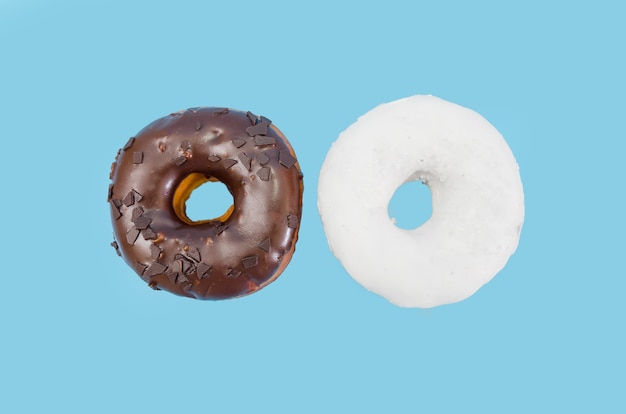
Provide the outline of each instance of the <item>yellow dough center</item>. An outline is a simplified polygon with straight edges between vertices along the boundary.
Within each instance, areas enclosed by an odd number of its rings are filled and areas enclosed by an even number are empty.
[[[220,181],[213,177],[208,177],[204,174],[200,173],[192,173],[185,177],[175,191],[173,201],[173,207],[178,218],[187,224],[192,225],[196,225],[206,223],[212,221],[216,221],[225,222],[231,215],[234,209],[234,205],[231,205],[223,215],[213,219],[194,221],[189,218],[186,213],[186,203],[193,191],[204,183],[211,182],[216,182]]]

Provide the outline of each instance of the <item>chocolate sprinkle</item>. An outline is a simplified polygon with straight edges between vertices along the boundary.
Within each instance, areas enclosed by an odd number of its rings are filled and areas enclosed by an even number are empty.
[[[196,269],[198,278],[201,279],[208,277],[208,273],[210,272],[211,268],[212,267],[204,263],[199,263]]]
[[[276,143],[276,139],[274,137],[261,135],[256,135],[254,138],[255,145],[257,146],[272,145]]]
[[[140,230],[144,230],[148,228],[152,221],[152,219],[146,216],[143,215],[139,217],[134,221],[136,228]]]
[[[111,208],[112,206],[113,217],[115,220],[119,219],[122,215],[122,214],[118,206],[115,205],[114,200],[111,200],[110,202]]]
[[[168,267],[158,262],[154,262],[146,269],[145,276],[150,277],[152,277],[161,274],[165,272],[167,268]]]
[[[187,254],[189,257],[197,262],[200,262],[201,258],[199,249],[197,248],[191,248]]]
[[[150,247],[150,249],[151,255],[153,259],[158,260],[161,254],[162,250],[161,248],[154,244],[153,243]]]
[[[142,200],[143,199],[143,195],[140,194],[140,193],[133,189],[132,191],[134,195],[134,198],[135,202],[138,202]]]
[[[134,195],[132,191],[130,191],[125,197],[123,200],[124,205],[127,207],[128,207],[134,204],[135,200]]]
[[[270,175],[270,171],[271,171],[269,167],[265,166],[266,167],[263,167],[257,171],[257,174],[261,180],[265,181],[269,181]]]
[[[247,115],[248,119],[251,121],[252,125],[255,125],[257,121],[258,117],[252,113],[248,111],[246,115]]]
[[[246,132],[247,132],[249,136],[262,135],[266,135],[269,124],[264,122],[261,122],[257,124],[246,128]]]
[[[145,240],[154,240],[158,238],[158,234],[151,229],[153,228],[147,227],[146,229],[142,230],[142,234]]]
[[[290,213],[287,217],[287,226],[294,229],[298,227],[298,223],[299,221],[298,216],[291,214]]]
[[[125,151],[132,147],[133,144],[135,140],[135,137],[130,137],[129,139],[122,149],[124,151]]]
[[[239,148],[245,145],[246,144],[246,140],[244,139],[236,138],[231,140],[233,144],[236,148]]]
[[[188,258],[180,254],[176,254],[174,258],[181,262],[182,266],[182,271],[185,275],[189,275],[195,271],[195,264]]]
[[[228,169],[235,165],[237,162],[236,160],[232,159],[225,159],[223,162],[225,170],[226,169]]]
[[[251,163],[252,161],[250,157],[244,152],[238,154],[238,157],[246,169],[249,171],[251,170]]]
[[[269,158],[265,153],[262,152],[258,154],[256,158],[258,162],[262,165],[264,165],[268,163],[270,159]]]
[[[213,154],[208,157],[209,161],[213,162],[217,162],[221,160],[220,156],[214,155]]]
[[[258,244],[258,248],[266,252],[269,252],[270,248],[270,238],[267,238],[263,240]]]
[[[111,244],[111,245],[115,250],[118,256],[121,256],[121,254],[119,250],[119,246],[117,242],[117,241],[114,240]]]
[[[148,266],[147,266],[144,264],[137,261],[135,263],[135,268],[137,272],[141,275],[144,273]]]
[[[182,273],[182,260],[175,260],[169,267],[169,272],[175,274]]]
[[[141,164],[143,161],[143,152],[139,151],[135,151],[134,153],[133,151],[133,163],[136,164]]]
[[[183,155],[180,156],[174,159],[174,162],[176,166],[180,166],[186,162],[188,158]]]
[[[285,168],[289,168],[295,164],[296,163],[296,159],[291,155],[290,151],[286,150],[281,150],[279,153],[279,160],[280,164],[284,166]]]
[[[227,274],[225,275],[229,278],[236,278],[240,276],[242,272],[234,269],[233,268],[229,268]]]
[[[242,264],[246,270],[250,268],[258,265],[258,256],[254,255],[256,256],[249,256],[242,259]]]
[[[138,218],[143,215],[144,211],[144,209],[143,208],[139,206],[140,207],[135,207],[132,212],[131,220],[134,224],[137,219]]]
[[[127,232],[126,237],[128,244],[133,245],[136,241],[138,237],[139,233],[139,231],[137,228],[133,227]]]

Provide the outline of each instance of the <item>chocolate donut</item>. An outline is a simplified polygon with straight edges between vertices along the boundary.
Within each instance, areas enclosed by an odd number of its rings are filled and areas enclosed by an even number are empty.
[[[203,107],[178,112],[154,121],[129,140],[118,152],[111,169],[108,195],[114,232],[113,248],[150,287],[187,297],[213,300],[239,297],[255,292],[275,280],[287,266],[295,249],[302,209],[303,177],[293,149],[283,134],[266,118],[235,110]],[[211,220],[193,221],[186,216],[185,203],[194,189],[207,181],[219,181],[226,185],[235,202],[222,216]]]

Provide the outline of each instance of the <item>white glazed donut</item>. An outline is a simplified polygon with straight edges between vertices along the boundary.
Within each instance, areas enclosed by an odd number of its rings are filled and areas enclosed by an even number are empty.
[[[524,196],[517,163],[510,149],[498,131],[487,121],[474,111],[429,95],[418,95],[378,106],[361,117],[341,134],[328,153],[320,173],[318,188],[318,208],[331,250],[352,277],[363,286],[399,306],[427,308],[464,300],[493,278],[504,266],[517,247],[524,216]],[[426,223],[413,230],[399,229],[388,215],[388,205],[394,193],[404,182],[420,180],[429,186],[432,196],[432,215]]]

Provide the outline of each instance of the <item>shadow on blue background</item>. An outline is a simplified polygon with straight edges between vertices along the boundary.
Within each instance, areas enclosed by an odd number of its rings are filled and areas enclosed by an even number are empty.
[[[623,5],[617,2],[440,3],[356,2],[287,3],[61,2],[0,3],[0,114],[3,142],[3,287],[0,291],[0,413],[212,412],[424,412],[433,413],[624,412],[624,271],[623,130],[625,83]],[[494,280],[465,302],[428,310],[397,308],[353,282],[327,248],[316,207],[317,175],[328,148],[342,130],[375,105],[419,93],[429,93],[476,110],[501,131],[519,161],[526,197],[526,219],[518,251]],[[248,298],[218,303],[193,301],[150,290],[115,254],[106,197],[109,167],[119,146],[148,123],[175,110],[201,105],[233,107],[269,116],[289,138],[299,156],[305,176],[304,214],[297,251],[287,271],[272,285]]]

